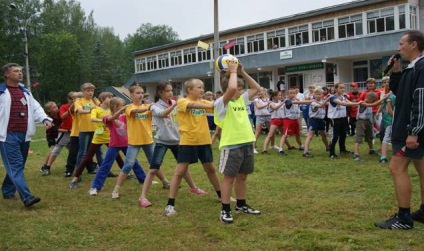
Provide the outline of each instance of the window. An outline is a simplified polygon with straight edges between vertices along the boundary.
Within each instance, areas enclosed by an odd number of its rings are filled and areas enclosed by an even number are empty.
[[[318,22],[312,24],[313,42],[317,42],[329,40],[333,40],[334,38],[334,20],[328,20],[326,21]]]
[[[308,25],[307,24],[301,26],[289,28],[289,32],[288,30],[289,36],[289,40],[290,46],[305,44],[309,43]]]
[[[167,52],[166,54],[162,54],[158,55],[159,67],[160,68],[164,68],[169,67],[169,58]]]
[[[267,32],[267,46],[268,50],[276,49],[278,48],[282,48],[286,47],[286,42],[285,37],[286,39],[285,33],[285,29],[280,29],[282,30],[270,31],[272,32]]]
[[[136,72],[140,72],[145,71],[145,58],[141,59],[137,59],[135,60]]]
[[[338,22],[339,38],[343,38],[355,36],[364,34],[363,33],[362,24],[362,17],[363,16],[360,14],[350,16],[346,17],[340,18],[339,17]]]
[[[387,9],[379,10],[367,13],[368,28],[368,32],[371,33],[375,33],[389,31],[394,30],[394,8],[389,8]]]
[[[408,6],[410,7],[410,29],[417,29],[418,25],[416,24],[418,23],[417,18],[417,8],[418,7],[410,5],[412,6]]]
[[[198,60],[199,62],[204,61],[211,60],[211,51],[210,49],[206,50],[202,48],[199,47],[198,50]]]
[[[223,46],[228,42],[224,41],[220,41],[219,47],[218,50],[219,55],[217,56],[225,54],[224,53],[224,51]],[[213,49],[215,45],[213,42],[212,45],[212,49],[215,50]]]
[[[230,54],[235,55],[240,55],[245,54],[245,50],[244,39],[242,36],[241,38],[237,38],[234,40],[231,41],[235,41],[235,45],[229,49],[230,53]]]
[[[147,64],[147,70],[153,70],[157,69],[157,65],[156,56],[150,56],[152,57],[148,57],[146,58]]]
[[[182,63],[182,58],[181,51],[175,51],[170,53],[171,66],[181,65]]]
[[[256,52],[265,50],[264,49],[264,34],[255,34],[257,35],[248,36],[247,39],[248,53]]]
[[[185,64],[189,63],[193,63],[196,62],[196,51],[195,47],[191,47],[193,48],[185,49],[183,50],[184,58],[184,62]]]
[[[399,6],[399,29],[405,29],[406,27],[406,21],[405,6]]]
[[[145,66],[146,59],[144,58],[140,59],[136,59],[135,63],[136,65],[136,72],[141,72],[146,71],[146,64]]]

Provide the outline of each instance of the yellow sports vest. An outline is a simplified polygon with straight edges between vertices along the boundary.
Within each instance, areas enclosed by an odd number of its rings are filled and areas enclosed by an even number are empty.
[[[222,131],[219,148],[220,149],[225,146],[242,144],[256,141],[248,116],[246,105],[242,96],[237,100],[232,100],[228,102],[226,114],[224,119],[220,121],[215,109],[214,112],[214,121],[216,125],[223,129]]]

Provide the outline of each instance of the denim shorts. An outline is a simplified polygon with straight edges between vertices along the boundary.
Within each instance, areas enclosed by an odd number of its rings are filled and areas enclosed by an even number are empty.
[[[164,157],[168,149],[170,149],[176,160],[178,159],[178,152],[179,146],[177,145],[168,145],[157,143],[155,145],[154,152],[152,158],[152,162],[150,166],[150,169],[160,169],[161,164],[162,165]]]
[[[210,144],[208,145],[200,145],[196,146],[188,145],[181,145],[179,146],[177,163],[197,163],[199,159],[203,165],[204,162],[205,163],[209,163],[213,162],[213,159],[212,148]]]

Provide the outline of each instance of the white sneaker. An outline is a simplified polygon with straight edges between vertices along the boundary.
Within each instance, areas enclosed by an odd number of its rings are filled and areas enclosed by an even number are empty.
[[[177,212],[174,207],[175,206],[167,205],[165,209],[165,215],[167,216],[171,216],[177,214]]]
[[[90,188],[89,192],[87,193],[91,196],[94,196],[98,194],[98,190],[95,188]]]
[[[255,147],[254,149],[254,154],[257,154],[258,152]]]
[[[117,192],[113,192],[112,195],[112,199],[119,199],[119,193]]]

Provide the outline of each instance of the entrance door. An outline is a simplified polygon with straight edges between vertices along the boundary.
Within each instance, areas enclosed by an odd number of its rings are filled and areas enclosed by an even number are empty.
[[[288,75],[288,82],[289,88],[294,88],[292,87],[298,86],[300,90],[301,93],[303,93],[303,74],[291,74],[293,75]]]

